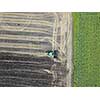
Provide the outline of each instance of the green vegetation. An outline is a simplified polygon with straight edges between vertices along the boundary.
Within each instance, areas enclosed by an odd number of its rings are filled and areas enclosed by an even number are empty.
[[[74,86],[100,86],[100,13],[73,13],[73,23],[74,41],[73,39],[74,43]]]

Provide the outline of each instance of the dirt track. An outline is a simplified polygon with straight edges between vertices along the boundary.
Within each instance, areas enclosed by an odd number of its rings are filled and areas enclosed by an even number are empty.
[[[69,73],[67,77],[67,86],[72,86],[72,80],[73,68],[72,57],[73,53],[72,49],[73,51],[72,44],[73,46],[72,41],[72,35],[73,37],[72,33],[73,35],[72,30],[72,24],[73,26],[72,19],[72,14],[70,13],[68,13],[67,18],[68,18],[67,22],[68,20],[68,25],[67,38],[67,68],[69,69]]]

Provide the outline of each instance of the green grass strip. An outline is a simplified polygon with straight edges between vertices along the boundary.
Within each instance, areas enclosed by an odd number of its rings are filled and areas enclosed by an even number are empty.
[[[74,61],[74,86],[82,86],[82,87],[86,86],[90,87],[88,86],[100,86],[100,13],[73,13],[73,29],[74,37],[73,35],[74,43],[74,52],[73,50],[74,54],[74,59],[73,57]]]

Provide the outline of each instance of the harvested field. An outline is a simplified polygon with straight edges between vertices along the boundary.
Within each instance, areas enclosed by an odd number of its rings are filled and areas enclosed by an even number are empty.
[[[72,35],[72,18],[71,13],[41,13],[35,13],[29,12],[31,13],[25,12],[27,13],[20,12],[22,13],[16,12],[10,13],[4,12],[6,13],[0,13],[0,86],[71,86],[72,63],[71,61],[73,59],[71,58],[72,52],[72,46],[71,41]],[[53,50],[52,51],[56,50],[58,51],[57,58],[49,57],[47,53],[49,50]]]

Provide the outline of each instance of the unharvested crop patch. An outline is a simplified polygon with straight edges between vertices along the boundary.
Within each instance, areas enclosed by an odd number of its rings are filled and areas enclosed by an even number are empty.
[[[73,13],[73,18],[74,26],[73,24],[74,30],[73,30],[74,32],[74,43],[73,41],[74,45],[74,86],[100,86],[100,13]]]

